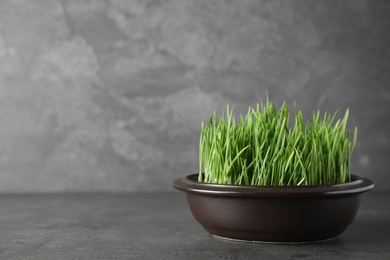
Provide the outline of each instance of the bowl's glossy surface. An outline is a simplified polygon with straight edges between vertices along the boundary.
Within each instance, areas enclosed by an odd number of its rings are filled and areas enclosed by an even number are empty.
[[[352,181],[344,184],[311,186],[244,186],[201,183],[197,181],[197,173],[174,181],[174,187],[186,193],[190,208],[197,221],[210,233],[217,237],[248,241],[287,243],[298,243],[324,241],[337,237],[351,224],[359,208],[361,193],[371,190],[374,186],[373,181],[353,175]]]

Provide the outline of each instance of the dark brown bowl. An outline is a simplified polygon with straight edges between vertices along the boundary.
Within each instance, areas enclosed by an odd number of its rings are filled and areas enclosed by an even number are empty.
[[[344,184],[309,186],[254,186],[226,185],[202,183],[197,181],[198,173],[174,181],[174,187],[186,193],[189,206],[195,218],[203,227],[207,231],[217,237],[238,240],[262,242],[287,243],[300,243],[324,241],[331,240],[343,233],[352,222],[358,210],[362,193],[370,190],[375,186],[372,181],[352,174],[352,181]]]

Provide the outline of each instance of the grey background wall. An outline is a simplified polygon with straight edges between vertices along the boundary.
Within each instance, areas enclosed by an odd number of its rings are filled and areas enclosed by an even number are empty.
[[[359,129],[359,140],[352,159],[352,173],[374,179],[377,189],[390,189],[388,164],[390,152],[390,85],[390,2],[373,0],[333,1],[184,0],[134,1],[119,0],[105,1],[0,0],[0,192],[69,191],[154,191],[171,190],[172,179],[198,171],[198,139],[201,121],[208,118],[214,110],[221,111],[229,104],[239,113],[256,104],[268,91],[271,101],[279,105],[285,100],[291,105],[294,100],[307,116],[315,109],[332,112],[350,107],[350,125]]]

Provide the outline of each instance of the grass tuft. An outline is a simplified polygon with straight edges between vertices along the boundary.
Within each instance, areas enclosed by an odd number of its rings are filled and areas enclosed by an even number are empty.
[[[249,107],[247,114],[241,115],[237,123],[233,115],[233,110],[228,106],[222,117],[218,117],[215,111],[208,123],[202,121],[199,148],[199,173],[199,182],[241,185],[275,186],[298,185],[323,185],[350,182],[350,158],[357,140],[357,127],[352,135],[346,127],[349,113],[347,108],[343,118],[336,121],[337,112],[332,115],[326,113],[321,117],[320,111],[315,111],[308,121],[304,124],[301,111],[294,106],[294,124],[292,128],[288,128],[290,115],[288,107],[285,102],[278,110],[267,98],[266,104],[260,103],[254,108]]]

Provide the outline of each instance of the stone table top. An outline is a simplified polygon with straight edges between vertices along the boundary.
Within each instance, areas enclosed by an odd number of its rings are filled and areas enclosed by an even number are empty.
[[[374,190],[363,195],[360,209],[354,221],[342,235],[332,242],[315,244],[289,245],[262,244],[231,242],[215,239],[202,228],[192,216],[183,193],[133,193],[39,194],[0,194],[0,259],[203,259],[344,259],[390,259],[390,192],[378,192]]]

